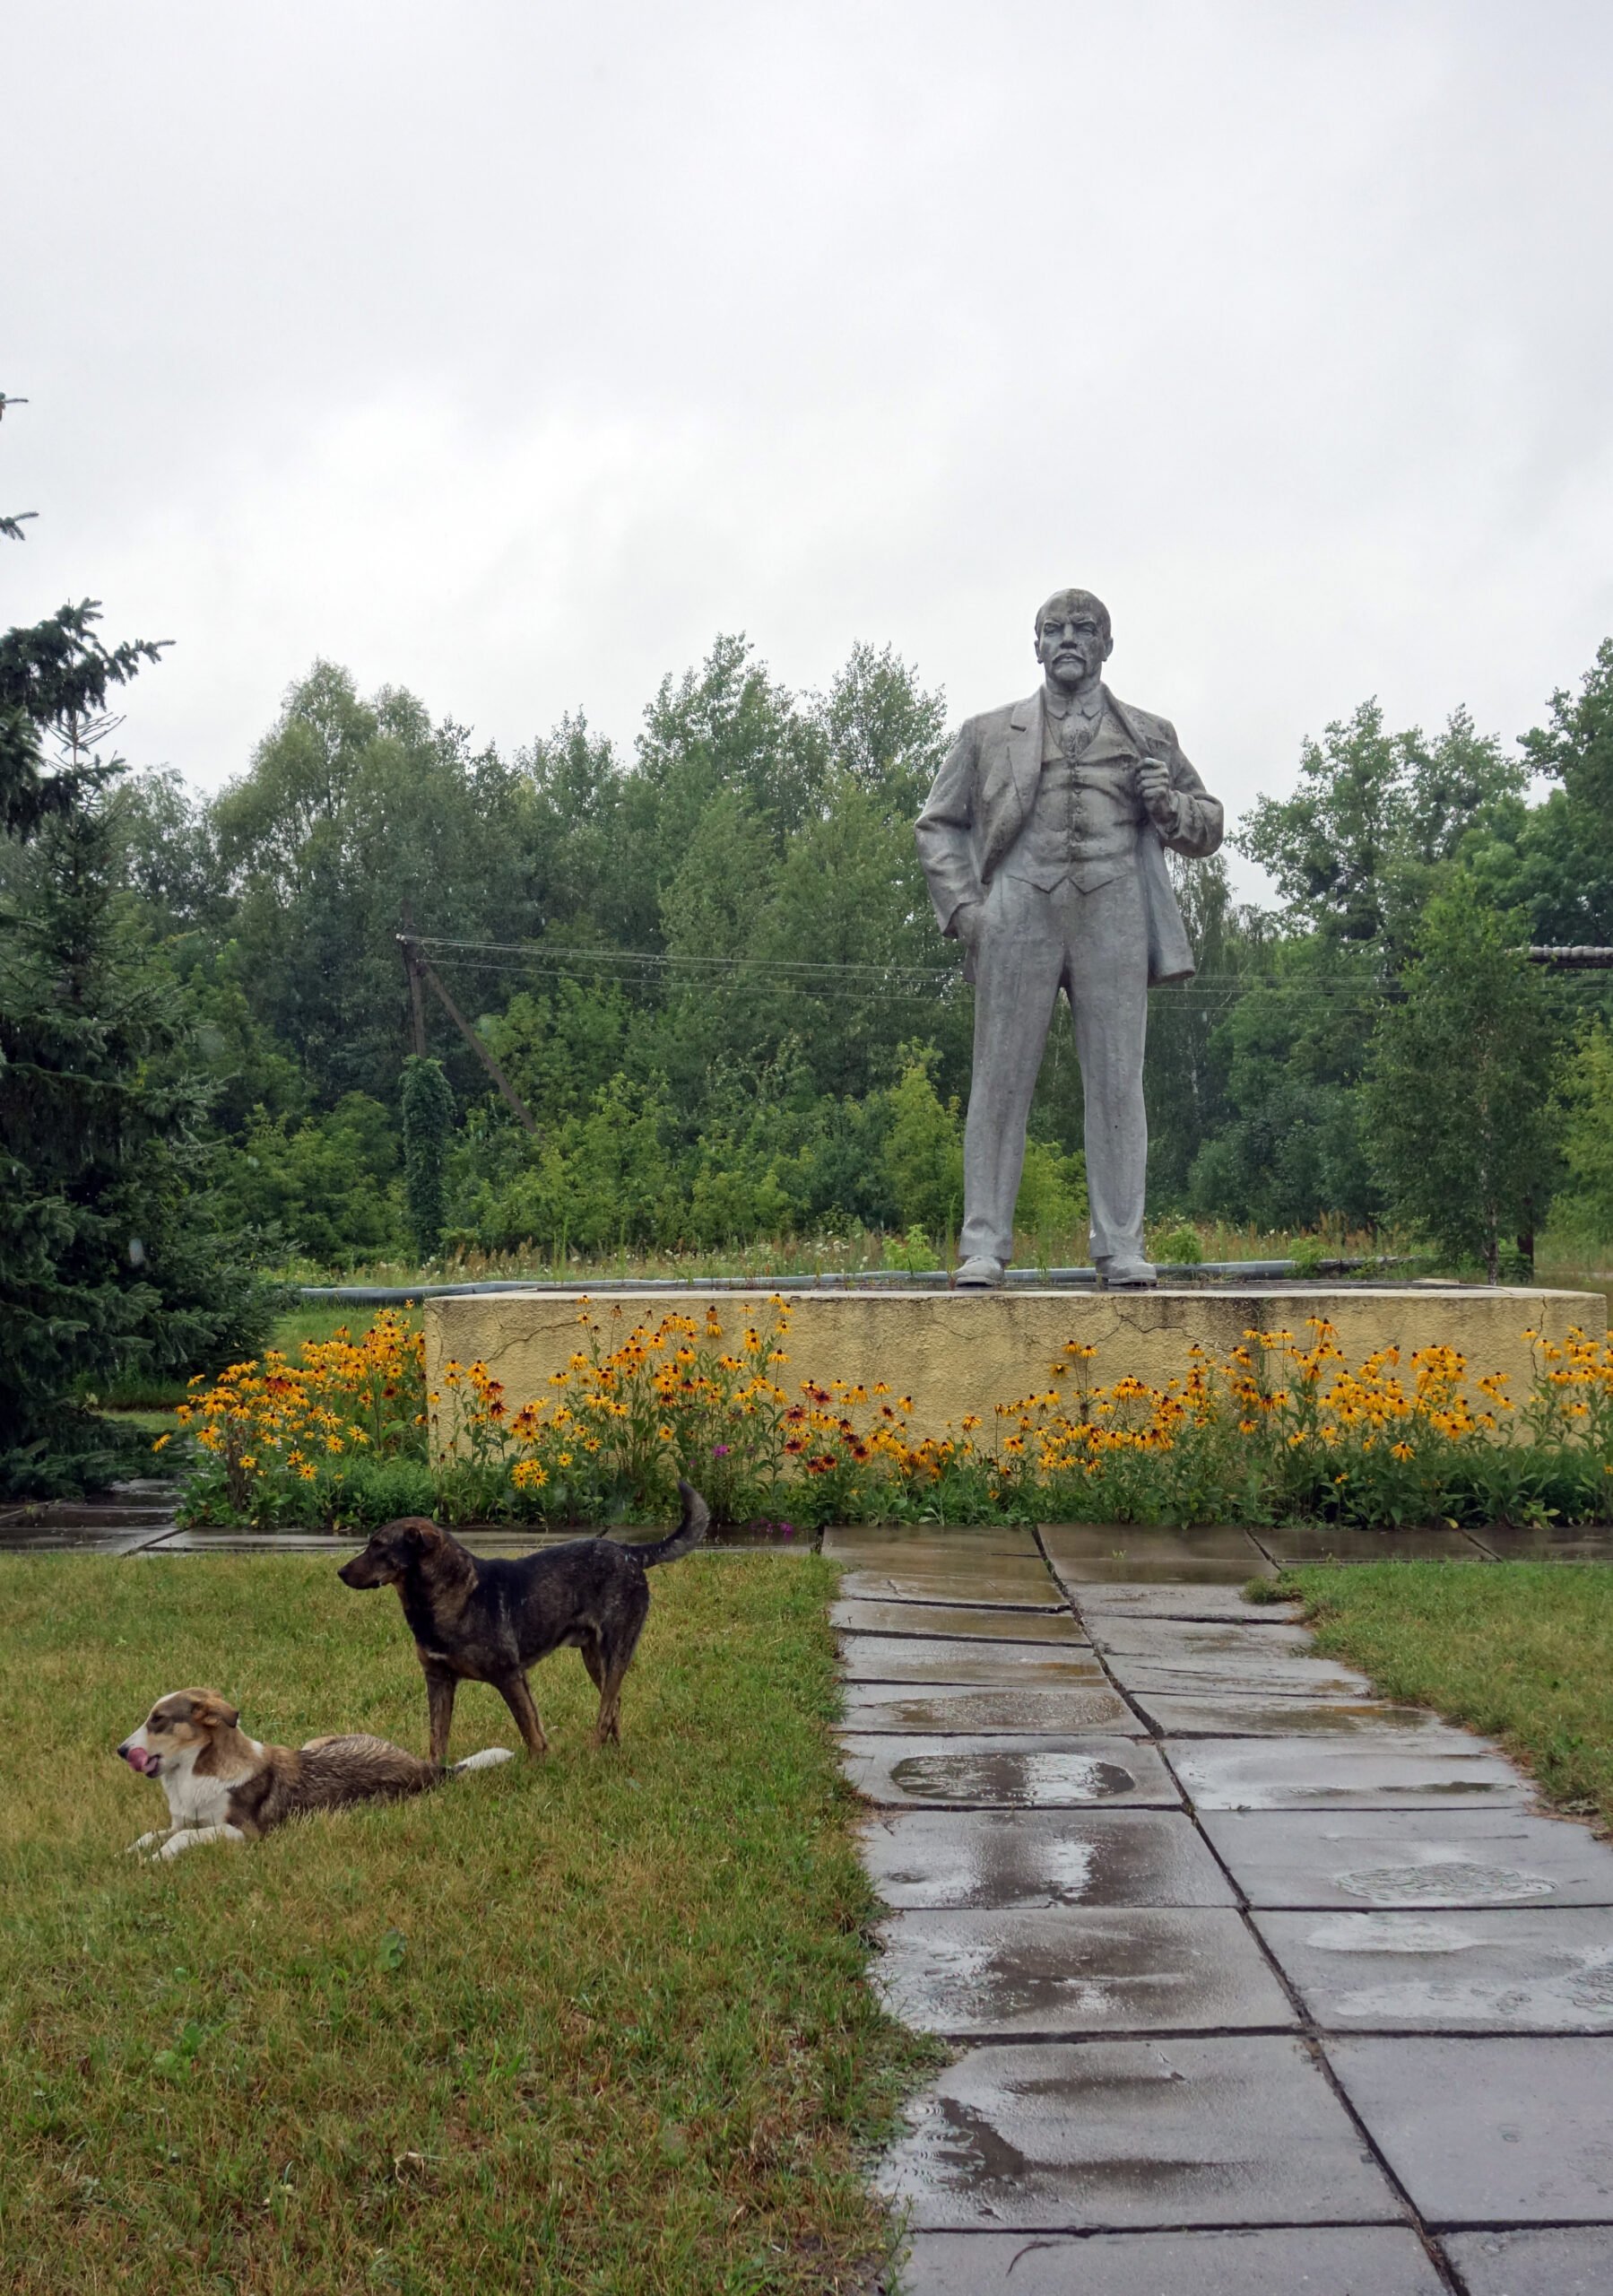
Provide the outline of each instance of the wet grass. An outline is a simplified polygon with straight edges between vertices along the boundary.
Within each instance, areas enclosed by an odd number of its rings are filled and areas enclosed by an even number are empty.
[[[426,1719],[420,1674],[393,1599],[348,1594],[323,1558],[0,1561],[9,1657],[0,1685],[0,2288],[270,2295],[459,2288],[646,2296],[862,2288],[889,2235],[855,2170],[927,2049],[883,2019],[863,1983],[866,1929],[877,1910],[855,1857],[828,1729],[837,1695],[825,1603],[837,1574],[817,1560],[706,1554],[657,1576],[655,1608],[626,1693],[622,1749],[591,1752],[592,1688],[568,1652],[534,1677],[554,1755],[456,1780],[420,1801],[316,1817],[251,1846],[200,1849],[165,1867],[125,1859],[124,1845],[164,1815],[160,1794],[115,1761],[111,1748],[165,1689],[211,1682],[237,1700],[254,1735],[294,1743],[322,1729],[364,1727],[418,1746]],[[508,1716],[490,1690],[466,1687],[453,1751],[512,1741]]]
[[[1389,1562],[1294,1570],[1281,1582],[1301,1594],[1322,1650],[1360,1668],[1388,1698],[1422,1704],[1496,1737],[1532,1772],[1556,1803],[1613,1826],[1613,1564]]]

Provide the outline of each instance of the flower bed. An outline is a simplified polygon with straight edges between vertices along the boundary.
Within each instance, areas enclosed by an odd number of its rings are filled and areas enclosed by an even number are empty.
[[[1180,1378],[1155,1387],[1132,1377],[1097,1384],[1092,1348],[1070,1342],[1043,1391],[967,1418],[940,1438],[908,1439],[909,1400],[889,1388],[809,1377],[788,1386],[790,1309],[777,1298],[730,1334],[715,1309],[618,1332],[585,1313],[585,1340],[544,1396],[513,1404],[483,1363],[446,1364],[439,1390],[426,1393],[422,1341],[395,1312],[384,1312],[362,1339],[305,1344],[296,1365],[278,1354],[233,1368],[180,1413],[192,1445],[184,1506],[189,1521],[360,1525],[405,1512],[563,1524],[663,1516],[682,1473],[704,1491],[717,1522],[1054,1519],[1149,1523],[1332,1521],[1375,1525],[1600,1519],[1613,1494],[1613,1342],[1531,1340],[1536,1375],[1529,1396],[1514,1405],[1503,1374],[1470,1378],[1456,1350],[1380,1351],[1352,1368],[1327,1322],[1313,1318],[1303,1344],[1289,1331],[1251,1332],[1220,1361],[1195,1348]]]

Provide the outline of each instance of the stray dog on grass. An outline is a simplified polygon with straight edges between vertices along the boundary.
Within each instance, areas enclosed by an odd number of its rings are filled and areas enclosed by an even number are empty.
[[[548,1744],[527,1679],[527,1670],[559,1647],[577,1646],[601,1699],[593,1743],[620,1742],[620,1692],[649,1609],[648,1568],[680,1558],[703,1539],[710,1519],[707,1504],[687,1482],[679,1481],[682,1520],[674,1534],[655,1544],[630,1546],[601,1535],[578,1539],[515,1560],[481,1560],[427,1518],[400,1518],[377,1529],[365,1550],[339,1569],[338,1576],[351,1588],[395,1585],[426,1679],[431,1761],[445,1761],[458,1681],[487,1682],[505,1699],[532,1757],[542,1756]]]
[[[371,1735],[319,1736],[298,1749],[254,1742],[238,1730],[238,1711],[214,1689],[172,1692],[156,1701],[146,1719],[116,1751],[135,1771],[162,1784],[172,1820],[171,1827],[146,1833],[130,1847],[133,1853],[170,1859],[203,1843],[257,1839],[292,1816],[377,1798],[395,1798],[429,1790],[454,1773],[482,1769],[515,1759],[507,1748],[489,1748],[447,1770]]]

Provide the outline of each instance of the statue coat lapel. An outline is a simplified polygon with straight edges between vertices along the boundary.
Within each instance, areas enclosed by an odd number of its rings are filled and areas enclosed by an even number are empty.
[[[989,882],[997,865],[1015,840],[1035,802],[1040,777],[1043,738],[1043,704],[1039,692],[1016,706],[1010,715],[1006,743],[998,753],[1005,770],[1000,780],[994,772],[989,778],[985,795],[984,849],[980,859],[983,881]]]

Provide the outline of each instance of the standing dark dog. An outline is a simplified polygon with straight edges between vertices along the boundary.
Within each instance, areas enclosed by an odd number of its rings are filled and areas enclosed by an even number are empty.
[[[620,1741],[620,1692],[649,1609],[648,1568],[680,1558],[704,1539],[710,1518],[704,1500],[681,1480],[681,1521],[677,1531],[660,1544],[634,1547],[601,1536],[575,1540],[516,1560],[481,1560],[429,1519],[402,1518],[377,1528],[364,1551],[339,1569],[339,1578],[351,1588],[396,1585],[427,1682],[431,1761],[445,1761],[459,1680],[488,1682],[499,1692],[518,1725],[529,1755],[543,1755],[548,1744],[527,1680],[527,1670],[559,1647],[576,1645],[601,1696],[594,1744]]]

